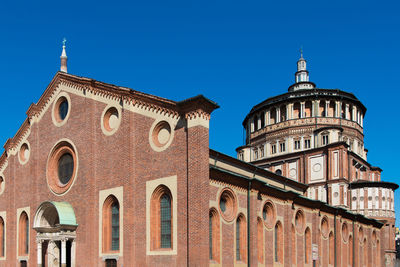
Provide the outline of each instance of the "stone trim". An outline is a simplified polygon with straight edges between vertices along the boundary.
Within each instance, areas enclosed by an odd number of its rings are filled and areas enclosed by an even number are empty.
[[[0,256],[0,261],[4,261],[6,260],[7,250],[7,245],[6,247],[7,241],[7,220],[6,211],[2,211],[0,212],[0,216],[3,220],[4,238],[4,256]]]
[[[19,246],[22,245],[18,243],[20,243],[19,229],[20,217],[23,212],[24,212],[27,214],[29,226],[28,240],[30,240],[30,239],[32,232],[32,228],[30,227],[31,223],[30,208],[28,205],[27,207],[19,208],[17,209],[16,214],[17,227],[16,228],[16,241],[17,239],[16,245],[16,249],[17,253],[16,254],[17,258],[19,261],[24,260],[29,260],[29,256],[31,251],[30,241],[29,243],[28,250],[28,255],[19,255]]]
[[[123,207],[124,205],[123,190],[123,186],[113,188],[101,190],[99,192],[99,198],[98,209],[99,213],[98,217],[99,223],[99,239],[98,245],[99,253],[99,257],[117,256],[122,257],[123,255],[124,226],[123,223],[124,211]],[[120,231],[119,242],[119,251],[115,253],[108,252],[104,253],[103,250],[103,219],[102,221],[103,215],[103,205],[106,200],[110,195],[114,196],[118,200],[119,204],[119,227]]]
[[[177,177],[175,174],[174,176],[166,177],[153,180],[146,182],[146,255],[177,255],[178,246],[177,229],[178,228],[177,221],[177,212],[178,214],[177,205]],[[152,238],[151,229],[151,217],[152,197],[154,192],[159,186],[163,186],[169,189],[171,196],[172,200],[172,206],[171,204],[172,212],[172,248],[164,250],[158,249],[152,249],[151,243],[151,236]]]

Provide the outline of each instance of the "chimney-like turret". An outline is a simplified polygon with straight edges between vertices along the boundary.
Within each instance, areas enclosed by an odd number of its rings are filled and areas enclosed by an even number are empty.
[[[64,38],[63,40],[62,53],[60,57],[61,61],[61,64],[60,71],[67,73],[67,63],[66,46],[66,39]]]

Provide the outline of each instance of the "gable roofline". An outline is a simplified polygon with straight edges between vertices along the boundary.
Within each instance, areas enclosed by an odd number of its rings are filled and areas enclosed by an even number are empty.
[[[32,122],[32,118],[41,114],[55,92],[58,85],[65,84],[78,90],[86,91],[90,91],[94,94],[102,95],[106,95],[116,100],[124,101],[157,112],[167,114],[173,116],[186,116],[190,113],[193,116],[204,116],[209,119],[211,112],[219,107],[216,103],[201,95],[178,102],[142,92],[125,87],[115,85],[99,81],[89,78],[78,76],[59,71],[54,76],[37,102],[31,104],[26,113],[27,117],[18,130],[14,137],[7,140],[4,146],[5,150],[0,158],[0,169],[5,163],[8,156],[7,152],[11,149],[16,149],[19,143],[30,128]]]

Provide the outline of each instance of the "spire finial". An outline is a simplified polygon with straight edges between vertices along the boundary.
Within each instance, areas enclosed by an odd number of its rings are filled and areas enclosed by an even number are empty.
[[[62,53],[60,57],[61,61],[61,64],[60,71],[67,73],[67,62],[66,45],[66,38],[63,38],[62,45],[63,43],[62,49]]]
[[[303,57],[303,46],[300,47],[300,53],[302,59]]]

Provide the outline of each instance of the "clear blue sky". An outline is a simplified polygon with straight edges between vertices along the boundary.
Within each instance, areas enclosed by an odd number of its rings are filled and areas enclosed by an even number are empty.
[[[400,150],[399,133],[400,79],[400,1],[355,1],[192,1],[130,1],[125,3],[114,1],[2,1],[0,8],[0,67],[1,89],[0,120],[0,143],[4,144],[6,140],[14,135],[26,117],[26,112],[30,104],[37,101],[58,69],[62,38],[67,37],[68,69],[70,73],[124,86],[175,100],[181,100],[201,93],[220,104],[221,108],[213,113],[210,131],[210,147],[235,157],[235,148],[243,144],[242,121],[252,106],[271,96],[286,92],[289,85],[293,83],[300,46],[304,46],[304,55],[308,62],[311,80],[322,88],[336,88],[355,93],[368,109],[365,120],[365,145],[369,152],[368,159],[370,163],[383,169],[382,178],[387,181],[400,182],[397,167],[399,163],[396,157]],[[396,194],[397,213],[400,217],[400,189]]]

